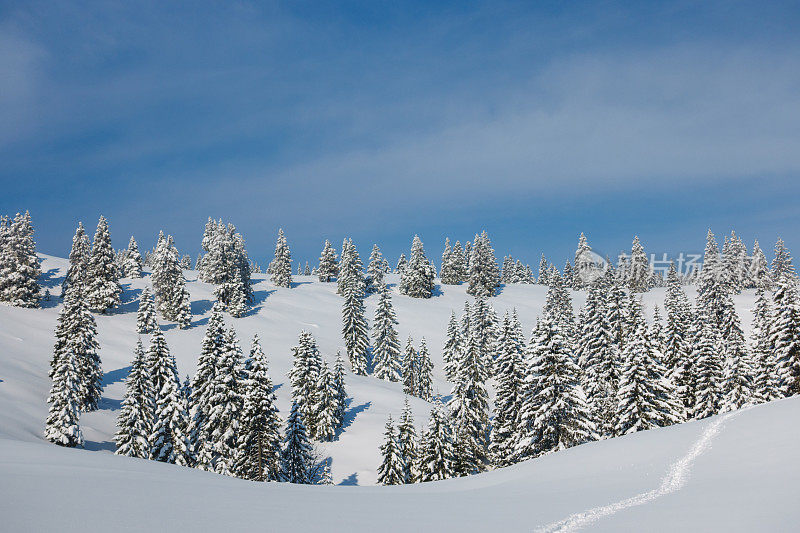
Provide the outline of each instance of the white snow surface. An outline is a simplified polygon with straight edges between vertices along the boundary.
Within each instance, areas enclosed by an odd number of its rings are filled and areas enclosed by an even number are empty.
[[[44,442],[42,435],[50,383],[47,376],[58,309],[56,297],[42,309],[20,309],[0,305],[0,531],[143,530],[258,530],[439,531],[537,531],[611,530],[616,531],[718,531],[794,530],[800,518],[800,427],[800,399],[788,399],[713,418],[584,445],[477,476],[401,487],[311,486],[250,482],[181,467],[112,455],[115,422],[136,337],[135,318],[138,292],[149,279],[124,280],[123,306],[111,316],[96,315],[106,384],[99,411],[81,417],[86,449],[66,449]],[[340,314],[342,301],[334,283],[324,284],[311,277],[295,276],[293,289],[276,288],[262,275],[254,275],[257,306],[247,317],[227,320],[236,328],[244,352],[257,332],[269,359],[282,416],[287,413],[290,391],[286,376],[291,364],[290,350],[302,328],[314,334],[324,358],[331,362],[342,347]],[[399,416],[404,396],[400,385],[347,374],[348,391],[351,398],[346,425],[337,441],[320,446],[324,456],[331,456],[334,484],[374,486],[384,423],[389,414]],[[447,395],[450,389],[442,374],[441,350],[451,310],[459,314],[467,297],[464,286],[441,286],[439,295],[427,301],[399,295],[392,287],[401,340],[412,334],[416,343],[424,336],[432,352],[435,388]],[[181,376],[193,374],[213,298],[213,286],[198,282],[194,272],[187,272],[194,321],[187,331],[162,322],[171,352],[175,355]],[[498,313],[516,307],[524,327],[529,331],[544,304],[545,286],[508,285],[491,301]],[[44,255],[45,287],[57,295],[67,262]],[[749,333],[754,294],[746,291],[735,300],[745,328]],[[426,422],[430,404],[411,398],[418,426]],[[654,304],[663,305],[664,289],[647,292],[643,297],[650,313]],[[367,298],[367,315],[370,323],[378,297]],[[572,293],[576,310],[583,302],[583,293]]]

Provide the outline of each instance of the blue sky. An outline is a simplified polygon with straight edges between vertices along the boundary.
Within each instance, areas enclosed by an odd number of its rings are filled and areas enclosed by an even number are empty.
[[[196,255],[207,216],[232,221],[246,237],[251,257],[264,261],[273,251],[277,228],[283,226],[297,259],[316,259],[326,237],[338,246],[345,235],[351,236],[365,255],[376,241],[393,261],[418,232],[437,261],[446,235],[464,241],[485,227],[500,255],[510,252],[535,265],[541,252],[561,263],[572,254],[581,230],[600,253],[616,254],[638,234],[649,253],[702,250],[706,227],[721,235],[735,229],[749,245],[757,236],[768,253],[779,234],[795,252],[800,248],[800,65],[799,4],[778,2],[371,2],[0,2],[0,213],[31,209],[41,252],[66,255],[78,219],[93,228],[100,213],[109,217],[115,247],[123,247],[132,233],[144,248],[152,245],[159,229],[174,235],[179,249]]]

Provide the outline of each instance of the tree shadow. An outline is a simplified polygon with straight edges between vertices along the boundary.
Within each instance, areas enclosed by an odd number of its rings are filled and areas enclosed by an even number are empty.
[[[130,282],[125,284],[121,284],[123,291],[121,295],[121,300],[122,302],[118,309],[118,312],[137,312],[142,289],[131,289]]]
[[[347,477],[343,479],[340,483],[337,484],[340,486],[357,486],[358,482],[357,473],[354,472]]]
[[[116,444],[111,441],[88,441],[88,440],[84,442],[84,449],[88,451],[109,451],[113,453],[116,449]]]
[[[269,290],[262,290],[254,291],[253,296],[253,307],[259,306],[264,303],[269,296],[270,295],[276,292],[276,289],[271,289]]]
[[[60,270],[57,268],[53,268],[41,273],[39,280],[40,285],[46,288],[51,288],[60,287],[64,280],[66,276],[65,275],[61,276],[58,275]]]
[[[191,323],[190,327],[195,327],[200,326],[207,325],[210,317],[205,317]]]
[[[200,315],[204,314],[209,311],[213,308],[213,302],[208,299],[199,300],[190,302],[191,312],[193,316]]]
[[[132,367],[130,366],[125,367],[110,371],[103,374],[102,383],[103,388],[104,388],[111,384],[123,381],[127,377]]]
[[[46,294],[43,294],[39,301],[40,308],[46,309],[53,308],[59,305],[61,301],[60,297],[51,293],[48,298]]]
[[[308,281],[302,281],[294,282],[295,281],[291,282],[291,287],[289,288],[295,288],[301,285],[311,284],[314,282]]]
[[[346,429],[350,427],[353,423],[357,415],[367,410],[371,406],[371,402],[367,402],[351,408],[346,410],[343,422],[341,427],[337,432],[337,437]],[[353,401],[348,397],[348,408],[351,403]]]
[[[444,294],[443,292],[440,284],[435,284],[432,291],[432,296],[430,297],[439,297],[443,295]]]
[[[106,397],[102,397],[98,403],[98,410],[102,410],[115,411],[120,410],[122,406],[122,400],[105,398]]]
[[[501,284],[497,286],[493,295],[494,296],[498,296],[502,293],[506,286],[506,284]]]

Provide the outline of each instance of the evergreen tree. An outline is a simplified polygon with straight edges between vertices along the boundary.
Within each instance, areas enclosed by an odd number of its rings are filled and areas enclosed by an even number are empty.
[[[109,229],[106,220],[102,215],[99,220],[93,243],[91,254],[88,262],[86,276],[86,295],[89,308],[95,311],[104,312],[118,306],[120,302],[120,295],[122,290],[118,282],[114,258],[114,253],[111,243]]]
[[[84,442],[79,422],[82,401],[80,368],[77,360],[79,356],[67,350],[57,359],[57,365],[54,369],[52,386],[47,400],[50,404],[49,413],[45,425],[44,437],[49,441],[65,447],[82,447]]]
[[[73,238],[71,251],[69,257],[69,266],[62,287],[61,298],[65,297],[67,291],[70,285],[78,282],[85,283],[85,279],[89,258],[91,253],[91,249],[88,237],[81,222],[80,221]]]
[[[331,282],[338,274],[338,267],[336,253],[327,239],[319,260],[319,265],[317,268],[317,274],[320,282]]]
[[[468,271],[466,254],[459,241],[457,240],[452,250],[451,257],[451,261],[456,278],[459,284],[468,281]]]
[[[405,483],[405,467],[401,453],[397,435],[390,415],[385,427],[384,442],[380,448],[382,458],[382,462],[378,469],[378,483],[385,485],[396,485]]]
[[[753,358],[755,363],[753,384],[754,400],[758,402],[766,402],[781,398],[780,385],[776,354],[772,342],[772,336],[771,332],[773,317],[773,312],[770,295],[760,287],[757,291],[756,303],[754,309],[752,346]]]
[[[596,434],[584,393],[579,381],[580,371],[569,350],[569,345],[562,333],[558,322],[545,313],[540,320],[529,350],[529,372],[526,379],[519,424],[520,436],[517,446],[517,458],[523,459],[570,447],[593,439]]]
[[[185,287],[185,281],[182,270],[178,262],[178,254],[172,242],[172,237],[165,237],[162,232],[159,237],[152,260],[152,284],[157,308],[165,320],[176,321],[183,330],[190,325],[191,315],[190,305],[188,292]]]
[[[481,358],[482,362],[483,379],[487,379],[493,372],[495,349],[498,325],[496,315],[493,308],[482,296],[477,296],[471,310],[471,315],[469,319],[469,332],[464,334],[463,338],[465,345],[462,349],[466,350],[466,345],[469,341],[470,336],[474,336],[479,357]]]
[[[401,371],[404,393],[410,395],[415,395],[417,390],[418,369],[417,368],[418,358],[415,350],[413,346],[413,339],[409,335],[402,361]]]
[[[460,283],[461,279],[460,265],[455,262],[456,255],[460,250],[460,243],[455,251],[451,247],[449,238],[446,238],[444,250],[442,256],[442,260],[440,272],[440,279],[442,284],[453,285]]]
[[[753,369],[751,363],[751,356],[746,347],[746,343],[740,320],[730,295],[726,293],[723,303],[724,309],[722,328],[720,333],[724,348],[723,359],[723,380],[721,406],[722,412],[738,409],[751,403],[753,395],[752,385]]]
[[[676,414],[679,410],[670,382],[666,378],[666,371],[661,362],[661,354],[653,342],[652,336],[648,334],[639,299],[633,298],[630,305],[631,328],[621,355],[622,366],[618,394],[616,434],[622,435],[657,427],[661,427],[677,423],[681,417]]]
[[[455,369],[461,353],[461,340],[459,326],[454,312],[451,312],[451,317],[448,326],[445,343],[443,351],[444,367],[445,376],[452,382],[455,378]]]
[[[314,463],[313,450],[308,438],[306,427],[303,421],[301,410],[296,401],[293,401],[287,424],[280,460],[282,481],[300,484],[312,484],[314,480]]]
[[[748,275],[749,279],[748,288],[754,288],[767,289],[771,287],[771,276],[768,264],[765,256],[759,245],[758,240],[755,240],[752,254],[752,258],[750,262]]]
[[[720,329],[723,317],[723,311],[722,302],[724,295],[730,288],[727,283],[727,277],[722,264],[716,240],[713,234],[709,229],[707,237],[702,269],[699,274],[698,293],[697,304],[708,316],[714,329]]]
[[[415,365],[417,370],[416,387],[416,396],[426,401],[430,401],[433,393],[432,376],[432,371],[433,367],[424,336],[420,343],[420,347],[417,353],[417,361]]]
[[[242,385],[244,393],[244,406],[241,416],[241,430],[238,437],[235,465],[236,476],[255,481],[276,481],[280,479],[280,456],[281,444],[280,427],[281,423],[276,405],[276,397],[273,390],[273,384],[269,376],[266,358],[260,344],[259,338],[255,334],[250,352],[247,378]]]
[[[316,427],[316,408],[319,402],[319,396],[323,386],[320,382],[320,374],[322,367],[322,360],[315,341],[312,335],[306,331],[302,331],[299,336],[298,346],[293,348],[293,366],[289,373],[289,377],[292,388],[292,398],[297,405],[305,421],[304,427],[308,428],[308,435],[314,435]]]
[[[403,271],[407,265],[407,261],[406,257],[404,253],[401,253],[395,268],[395,273],[400,274],[402,274]]]
[[[497,380],[496,395],[494,403],[495,413],[492,425],[490,452],[494,463],[499,466],[507,466],[514,452],[516,432],[516,422],[522,401],[522,387],[525,373],[524,364],[524,342],[520,326],[515,309],[513,315],[505,314],[497,343],[498,355],[496,362],[496,376]]]
[[[718,331],[714,325],[713,320],[703,308],[698,308],[696,331],[693,341],[693,348],[690,358],[693,362],[692,366],[689,370],[694,384],[694,402],[693,417],[699,419],[719,413],[721,402],[721,387],[723,376],[723,371],[720,359],[721,345]]]
[[[800,297],[797,278],[788,251],[780,250],[776,246],[776,259],[781,256],[781,262],[777,265],[773,264],[773,274],[775,278],[775,291],[773,296],[774,306],[774,316],[771,328],[771,343],[775,352],[780,392],[784,398],[800,393]]]
[[[271,278],[272,283],[279,287],[283,287],[287,288],[291,287],[291,254],[283,230],[279,229],[275,252],[275,258],[270,266]]]
[[[540,260],[537,280],[539,284],[546,285],[550,284],[549,283],[548,275],[549,271],[549,266],[547,260],[542,253]]]
[[[358,283],[356,279],[352,278],[346,283],[342,313],[343,326],[342,331],[346,350],[353,372],[358,375],[366,375],[369,363],[369,349],[368,326],[365,316],[364,297],[362,284]]]
[[[794,276],[794,270],[791,258],[783,240],[779,238],[776,243],[774,251],[774,256],[771,271],[773,283],[777,283],[779,280],[787,275]]]
[[[354,245],[350,239],[344,239],[342,247],[342,252],[337,281],[337,293],[342,296],[346,296],[347,288],[353,286],[363,297],[366,285],[363,272],[363,265],[359,255]]]
[[[589,279],[594,266],[594,261],[591,248],[583,231],[580,235],[578,246],[575,253],[574,263],[573,282],[572,288],[579,290],[586,287],[586,284]]]
[[[326,362],[323,362],[320,370],[319,379],[319,388],[314,408],[315,418],[314,439],[321,441],[330,441],[334,440],[337,427],[337,418],[336,413],[338,405],[334,380]]]
[[[128,375],[126,379],[126,392],[122,402],[122,407],[117,418],[117,431],[114,438],[117,447],[116,454],[145,459],[150,458],[150,446],[149,439],[152,427],[153,403],[153,391],[151,387],[145,354],[140,338],[134,352],[134,358]]]
[[[628,266],[628,287],[635,292],[643,292],[649,290],[650,271],[647,256],[639,240],[638,236],[635,236],[633,241],[630,259]]]
[[[148,440],[150,444],[150,458],[157,461],[175,463],[178,456],[182,456],[188,451],[186,436],[180,433],[181,419],[180,384],[174,358],[170,353],[164,337],[160,329],[155,329],[147,355],[147,372],[150,377],[153,394],[153,419],[151,432]]]
[[[333,374],[333,378],[334,398],[336,407],[334,411],[335,427],[338,429],[342,428],[345,417],[345,410],[347,406],[347,398],[344,375],[345,371],[344,364],[341,354],[337,352]]]
[[[391,303],[391,297],[387,287],[384,284],[380,290],[380,296],[376,310],[373,326],[373,339],[374,373],[377,378],[389,381],[400,381],[401,350],[395,325],[397,324],[396,316]]]
[[[683,381],[681,370],[687,365],[687,361],[690,351],[690,343],[689,332],[691,324],[691,307],[687,297],[681,285],[673,262],[669,269],[667,279],[667,289],[664,303],[666,314],[664,356],[664,363],[668,371],[668,375],[680,391],[688,384]],[[691,405],[685,403],[686,408]]]
[[[423,245],[418,235],[415,235],[412,243],[410,259],[401,272],[401,278],[399,289],[401,293],[416,298],[429,298],[433,295],[435,273],[431,264],[425,255]]]
[[[39,261],[36,254],[30,214],[27,212],[23,215],[18,213],[10,224],[0,226],[0,301],[7,302],[14,306],[31,308],[39,306],[39,295],[41,290],[38,280],[40,273]]]
[[[131,236],[128,247],[124,254],[123,267],[123,276],[129,278],[142,278],[142,258],[138,248],[138,246],[133,236]]]
[[[145,287],[141,293],[138,311],[137,314],[137,332],[141,334],[148,334],[153,332],[158,326],[154,300],[148,287]]]
[[[439,402],[431,410],[427,429],[422,439],[420,465],[420,480],[426,482],[447,479],[455,475],[455,464],[453,434],[447,414]]]
[[[409,484],[419,482],[419,470],[420,452],[413,417],[407,396],[404,401],[404,406],[398,428],[398,447],[400,455],[402,459],[403,471],[403,483]]]
[[[475,235],[474,245],[471,251],[469,262],[469,286],[466,293],[475,296],[489,297],[494,296],[496,290],[499,285],[499,272],[493,249],[487,233],[484,231],[479,235]]]
[[[387,264],[377,244],[374,244],[370,255],[368,268],[367,271],[368,276],[366,281],[367,291],[368,293],[380,291],[385,284],[384,281],[384,275],[386,271]]]

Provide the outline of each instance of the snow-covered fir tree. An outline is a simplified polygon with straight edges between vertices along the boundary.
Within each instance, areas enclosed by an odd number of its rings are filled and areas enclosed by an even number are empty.
[[[111,242],[107,220],[102,215],[98,223],[86,272],[86,296],[89,307],[94,311],[105,312],[118,306],[120,302],[120,295],[122,290],[119,284],[115,263],[115,257]]]
[[[191,313],[189,295],[186,289],[182,270],[178,262],[177,251],[173,245],[171,236],[167,237],[161,231],[152,259],[152,285],[157,308],[165,320],[176,321],[182,329],[189,327],[191,320]]]
[[[782,398],[778,370],[776,354],[772,342],[772,336],[771,332],[773,317],[773,312],[771,296],[764,288],[758,288],[756,296],[756,302],[753,311],[753,330],[751,342],[751,350],[753,354],[754,377],[753,382],[753,397],[755,402],[766,402]]]
[[[401,348],[396,329],[397,319],[392,306],[390,292],[384,284],[381,289],[372,329],[373,335],[373,371],[376,378],[392,381],[400,381],[401,357]]]
[[[150,445],[150,458],[157,461],[175,463],[184,463],[188,452],[186,435],[181,433],[183,413],[181,411],[180,391],[181,387],[174,358],[170,353],[165,339],[160,329],[156,329],[152,335],[151,342],[147,355],[147,369],[153,393],[153,418],[150,436],[148,440]]]
[[[692,412],[692,417],[698,419],[704,418],[718,413],[721,407],[723,371],[721,357],[722,345],[717,327],[714,320],[704,308],[698,306],[692,351],[690,357],[692,364],[687,373],[690,377],[687,381],[694,384],[693,396],[694,400],[694,408]]]
[[[774,255],[771,268],[772,282],[776,283],[788,274],[790,276],[794,276],[794,270],[792,266],[792,260],[783,240],[779,238],[776,243],[774,250]]]
[[[404,393],[412,396],[416,394],[417,389],[418,369],[417,367],[418,359],[416,351],[413,345],[413,340],[410,335],[407,340],[405,349],[403,355],[401,367],[401,376],[403,384],[403,389]]]
[[[369,262],[367,271],[366,286],[366,292],[370,293],[380,291],[381,287],[385,285],[384,280],[384,275],[388,269],[388,263],[384,258],[377,244],[374,244],[369,258]]]
[[[131,236],[127,249],[124,254],[123,263],[123,276],[129,278],[142,278],[142,257],[138,248],[138,246],[133,236]]]
[[[592,250],[584,233],[582,232],[579,237],[578,246],[575,253],[574,262],[573,283],[572,288],[578,290],[586,287],[586,284],[589,280],[593,270],[594,264],[594,258]]]
[[[631,253],[627,266],[628,272],[628,287],[635,292],[643,292],[648,290],[650,286],[650,268],[647,256],[639,240],[638,236],[634,236]]]
[[[315,425],[313,436],[316,440],[326,442],[334,440],[336,434],[337,424],[337,419],[336,412],[338,407],[334,380],[327,363],[323,361],[318,380],[318,391],[314,408],[315,418]]]
[[[151,334],[158,326],[154,299],[148,287],[145,287],[142,291],[140,297],[139,305],[137,313],[137,332],[141,334]]]
[[[384,438],[384,442],[380,447],[382,462],[378,469],[378,483],[385,485],[398,485],[405,483],[405,466],[400,450],[397,433],[395,429],[391,415],[390,414],[385,427]]]
[[[140,338],[138,339],[134,352],[134,356],[130,370],[126,379],[126,390],[117,420],[117,431],[114,437],[117,448],[115,454],[146,459],[150,459],[150,444],[149,440],[152,428],[153,402],[154,391],[152,389],[144,349]]]
[[[469,261],[469,272],[468,276],[469,282],[467,293],[473,296],[491,297],[495,295],[495,291],[499,285],[499,271],[493,249],[487,233],[484,231],[479,235],[475,235],[474,244],[471,250]]]
[[[749,288],[754,288],[767,289],[771,287],[771,276],[768,264],[764,253],[760,247],[758,240],[755,240],[753,248],[752,255],[748,268],[748,281],[746,286]]]
[[[667,277],[667,287],[664,305],[666,313],[666,321],[664,331],[664,364],[667,368],[668,376],[678,389],[679,395],[683,400],[685,408],[691,407],[691,403],[685,395],[685,390],[690,384],[685,381],[682,370],[688,366],[688,359],[691,348],[691,340],[689,336],[691,325],[691,305],[682,287],[673,261],[670,266]]]
[[[617,396],[616,435],[622,435],[653,428],[674,424],[681,420],[679,405],[671,384],[666,377],[666,370],[661,361],[662,356],[648,331],[642,311],[640,299],[633,297],[629,305],[629,318],[631,326],[628,332],[628,338],[620,356],[621,366]]]
[[[739,317],[730,294],[725,293],[723,303],[723,320],[720,332],[724,350],[722,355],[723,367],[723,380],[721,405],[720,409],[723,412],[738,409],[753,402],[752,380],[753,376],[752,357],[748,350]]]
[[[275,250],[275,257],[270,266],[271,280],[276,286],[290,288],[292,283],[291,274],[291,253],[285,236],[282,229],[279,229]]]
[[[281,481],[299,484],[312,484],[314,480],[314,473],[315,467],[314,454],[303,419],[300,408],[295,400],[293,401],[287,424],[280,460],[281,472]]]
[[[462,349],[459,325],[454,312],[452,311],[446,334],[445,344],[443,350],[444,370],[446,378],[452,382],[455,378],[455,373],[456,365]]]
[[[366,375],[369,364],[369,347],[368,326],[365,315],[363,285],[351,274],[344,289],[344,300],[342,310],[342,332],[346,350],[353,372],[358,375]]]
[[[69,256],[69,264],[65,278],[62,287],[61,298],[65,296],[69,286],[79,280],[83,283],[85,279],[86,271],[91,250],[90,242],[86,234],[82,223],[79,221],[72,243],[72,247]]]
[[[344,374],[345,374],[344,362],[341,354],[337,352],[336,358],[333,371],[333,387],[335,391],[334,398],[336,407],[334,413],[336,428],[339,429],[343,426],[345,418],[345,412],[347,405],[347,397]]]
[[[255,481],[276,481],[280,480],[281,422],[276,405],[276,398],[273,385],[269,375],[266,357],[261,346],[259,338],[255,335],[252,342],[248,363],[247,376],[242,385],[244,399],[243,408],[240,418],[240,430],[237,436],[237,446],[234,464],[236,476]]]
[[[35,249],[35,242],[33,238],[34,231],[32,226],[30,214],[26,211],[24,215],[18,213],[12,222],[0,225],[0,301],[6,302],[16,307],[38,307],[41,289],[38,280],[41,271]]]
[[[292,398],[299,408],[309,435],[314,435],[315,431],[318,400],[324,384],[320,383],[320,374],[322,367],[322,360],[315,339],[309,332],[301,331],[298,341],[298,346],[293,348],[293,366],[289,373],[289,377],[292,388]]]
[[[549,265],[547,260],[544,254],[542,254],[540,260],[537,279],[538,284],[547,285],[549,284],[548,273],[549,275]]]
[[[773,321],[771,325],[771,342],[777,361],[777,372],[779,383],[779,390],[783,397],[787,397],[800,393],[800,286],[792,263],[792,259],[781,240],[776,244],[775,259],[781,258],[779,262],[773,261],[773,275],[775,290],[773,296]]]
[[[416,298],[429,298],[433,295],[435,273],[432,265],[425,255],[423,244],[418,235],[415,235],[412,243],[410,257],[408,262],[401,272],[401,278],[399,287],[400,293]]]
[[[363,295],[365,290],[366,284],[363,271],[363,264],[355,246],[351,239],[344,239],[342,246],[342,252],[338,268],[337,287],[337,293],[345,297],[347,287],[351,286],[356,287],[359,292]]]
[[[47,400],[50,406],[48,415],[46,419],[44,437],[49,441],[65,447],[82,447],[84,442],[79,423],[82,401],[80,368],[77,360],[79,356],[67,350],[57,359],[57,364],[52,373],[52,386]]]
[[[455,468],[453,433],[448,414],[443,406],[438,401],[431,410],[427,428],[422,437],[420,449],[420,480],[424,482],[448,479],[456,475]]]
[[[404,406],[398,426],[398,446],[403,466],[403,483],[409,484],[419,482],[419,474],[420,450],[412,412],[408,400],[407,396],[404,401]]]
[[[699,274],[697,304],[708,316],[714,328],[718,330],[721,326],[723,315],[722,301],[725,293],[731,290],[714,234],[708,230],[702,269]]]
[[[520,460],[577,445],[595,438],[595,429],[579,378],[580,371],[570,350],[569,342],[562,333],[560,323],[550,313],[543,313],[529,348],[528,370],[520,414],[519,429],[520,433],[515,455]]]
[[[512,315],[506,313],[503,319],[497,343],[497,358],[495,362],[497,383],[494,404],[494,418],[492,423],[491,440],[489,449],[494,465],[505,466],[511,463],[516,441],[516,422],[521,406],[523,381],[525,374],[524,360],[525,344],[520,324],[515,309]]]
[[[417,360],[415,365],[417,372],[417,376],[415,380],[416,392],[416,396],[426,401],[430,401],[432,397],[433,393],[432,373],[433,367],[428,349],[424,337],[420,340],[420,349],[416,352]]]
[[[457,258],[456,254],[460,251],[460,244],[458,244],[455,251],[451,246],[449,238],[446,238],[444,252],[443,250],[440,274],[440,279],[442,284],[449,285],[455,285],[460,283],[462,279],[460,270],[461,266],[460,264],[456,262]]]
[[[320,282],[329,282],[338,276],[338,265],[336,252],[327,239],[319,260],[319,264],[316,270]]]
[[[485,381],[487,376],[486,361],[481,352],[478,330],[472,329],[458,363],[456,371],[456,379],[448,406],[450,411],[457,453],[458,473],[464,475],[480,472],[485,469],[489,461],[488,451],[489,415],[488,394],[486,390]]]
[[[59,315],[55,332],[56,340],[51,366],[50,378],[54,378],[55,373],[61,364],[60,359],[69,354],[78,370],[76,385],[79,395],[79,410],[84,411],[93,411],[97,409],[102,392],[102,381],[103,375],[100,358],[98,354],[97,329],[95,319],[87,307],[83,283],[80,280],[70,286],[65,297],[63,307]]]
[[[484,373],[484,380],[493,374],[495,352],[498,324],[496,313],[485,297],[478,295],[470,309],[469,325],[463,336],[464,345],[462,351],[466,350],[470,337],[474,337],[479,356],[482,360],[482,366]]]

